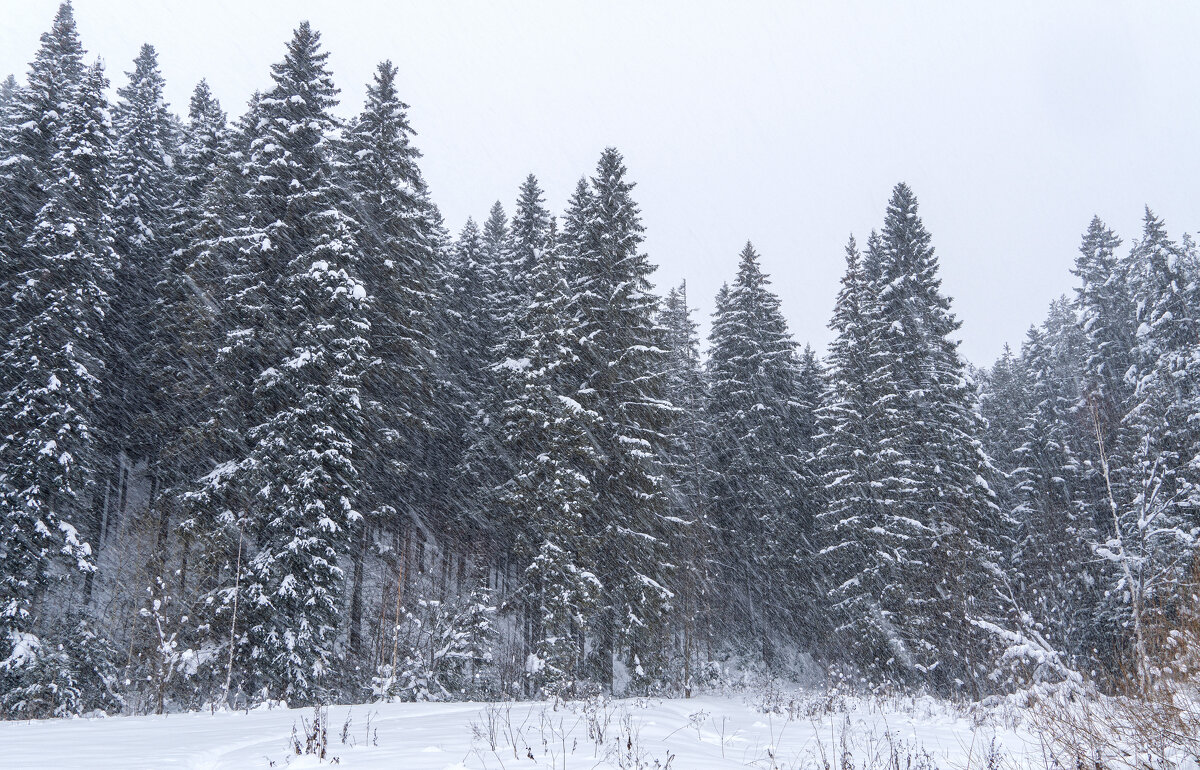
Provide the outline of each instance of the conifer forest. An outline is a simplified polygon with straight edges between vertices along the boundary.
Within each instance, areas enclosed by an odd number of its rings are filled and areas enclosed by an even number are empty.
[[[48,23],[29,69],[0,83],[0,717],[11,719],[393,701],[492,701],[619,696],[690,697],[722,687],[736,671],[839,681],[854,691],[918,693],[967,702],[1062,690],[1146,694],[1183,673],[1200,650],[1200,582],[1195,568],[1200,519],[1200,248],[1146,207],[1140,232],[1116,232],[1098,218],[1081,222],[1073,293],[1062,297],[994,362],[967,363],[917,191],[898,179],[872,230],[849,237],[826,349],[806,345],[806,329],[792,329],[754,244],[730,254],[705,337],[687,285],[658,286],[635,184],[620,149],[601,146],[567,201],[550,201],[534,174],[491,192],[501,200],[465,223],[444,221],[427,181],[396,65],[381,62],[351,120],[339,116],[339,92],[319,30],[300,22],[248,105],[221,104],[203,80],[182,107],[167,106],[157,49],[106,68],[81,40],[68,1]]]

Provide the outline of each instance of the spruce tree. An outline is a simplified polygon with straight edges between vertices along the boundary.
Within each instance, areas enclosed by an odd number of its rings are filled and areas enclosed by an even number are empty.
[[[887,578],[887,563],[877,557],[890,547],[876,483],[877,422],[874,372],[882,339],[877,329],[877,308],[870,276],[875,267],[866,264],[852,235],[845,250],[846,266],[829,328],[836,333],[828,354],[828,381],[818,413],[818,462],[823,474],[825,502],[818,517],[821,567],[830,587],[829,603],[841,644],[832,646],[831,654],[845,655],[875,680],[889,675],[900,647],[880,601]],[[867,258],[873,262],[878,258],[878,240],[873,232]]]
[[[649,277],[653,269],[641,248],[643,227],[622,157],[614,148],[604,150],[587,192],[576,189],[564,224],[563,247],[572,281],[569,306],[579,325],[563,393],[597,416],[593,438],[600,460],[588,478],[596,496],[597,515],[588,523],[589,547],[600,571],[596,574],[604,588],[597,618],[593,661],[596,678],[607,684],[613,682],[615,660],[622,657],[635,687],[646,688],[661,677],[667,615],[670,605],[671,550],[678,525],[667,518],[669,491],[663,465],[673,411],[665,391],[665,356],[662,329],[656,323],[657,300],[650,292]]]
[[[1079,309],[1079,322],[1088,343],[1086,366],[1087,396],[1094,402],[1106,442],[1114,448],[1121,420],[1129,407],[1130,389],[1125,376],[1132,362],[1130,357],[1134,346],[1135,310],[1130,292],[1126,267],[1116,253],[1121,241],[1098,217],[1093,217],[1083,238],[1073,272],[1081,280],[1076,292],[1076,303]]]
[[[824,556],[835,575],[834,603],[857,663],[873,678],[924,683],[946,691],[975,687],[985,672],[986,641],[971,622],[991,612],[989,585],[997,570],[998,549],[1003,545],[1008,521],[996,505],[988,480],[993,472],[981,446],[982,425],[975,406],[975,394],[952,336],[960,326],[940,288],[937,260],[910,189],[902,183],[895,188],[880,235],[870,238],[860,278],[852,257],[834,321],[840,337],[831,354],[833,391],[846,387],[846,395],[831,394],[823,408],[823,450],[830,500],[823,517]]]
[[[506,554],[511,544],[508,533],[501,525],[504,520],[494,492],[512,473],[512,462],[502,443],[501,412],[512,391],[505,363],[516,336],[516,308],[512,302],[510,248],[508,220],[502,204],[495,202],[482,229],[462,234],[471,239],[469,263],[462,266],[464,272],[458,278],[459,315],[462,320],[458,336],[463,338],[460,379],[465,405],[464,450],[458,474],[464,489],[465,515],[473,530],[492,542],[498,552]]]
[[[1194,509],[1200,500],[1197,471],[1191,463],[1200,448],[1200,434],[1190,422],[1200,395],[1200,364],[1194,354],[1200,346],[1200,330],[1195,312],[1197,287],[1187,272],[1187,258],[1184,249],[1168,237],[1164,223],[1146,208],[1143,233],[1130,255],[1129,260],[1137,327],[1129,378],[1134,387],[1133,402],[1127,421],[1139,439],[1150,437],[1155,448],[1134,459],[1135,463],[1152,462],[1162,468],[1163,495],[1176,501],[1175,507]]]
[[[246,384],[249,362],[248,348],[240,343],[245,336],[228,332],[239,327],[239,291],[246,267],[239,259],[239,247],[248,219],[246,165],[247,134],[257,121],[257,96],[251,101],[249,113],[231,127],[206,83],[201,82],[194,90],[184,131],[179,164],[181,183],[172,225],[176,245],[168,269],[158,284],[154,330],[156,351],[163,359],[152,363],[152,384],[156,398],[173,391],[180,395],[172,401],[167,419],[183,431],[160,456],[163,494],[178,511],[182,552],[179,579],[181,590],[193,583],[198,594],[205,597],[202,628],[210,629],[217,639],[229,639],[221,614],[229,614],[224,598],[217,592],[234,580],[239,540],[238,521],[245,522],[246,505],[229,473],[248,452],[246,435],[254,401]],[[225,679],[226,660],[222,662],[220,678]]]
[[[1087,416],[1076,412],[1081,392],[1084,339],[1072,310],[1063,298],[1052,305],[1050,316],[1042,328],[1031,328],[1022,351],[1021,367],[1028,377],[1024,397],[1012,405],[1013,409],[1028,404],[1019,433],[1022,442],[1013,455],[1016,505],[1012,513],[1016,526],[1012,565],[1016,574],[1009,579],[1022,586],[1020,607],[1041,622],[1044,636],[1058,648],[1074,655],[1087,654],[1092,635],[1085,632],[1096,606],[1095,587],[1100,581],[1088,545],[1097,541],[1079,449],[1087,439]]]
[[[1136,314],[1137,327],[1127,380],[1132,387],[1131,407],[1124,419],[1120,477],[1124,483],[1106,509],[1108,521],[1100,520],[1111,537],[1094,548],[1109,565],[1108,589],[1101,613],[1102,622],[1118,625],[1140,650],[1139,659],[1144,660],[1144,625],[1153,612],[1171,612],[1177,599],[1175,592],[1194,560],[1200,497],[1196,461],[1200,438],[1191,416],[1196,415],[1200,382],[1196,290],[1191,256],[1185,246],[1171,240],[1162,221],[1146,208],[1142,237],[1130,252],[1126,269]]]
[[[370,296],[370,339],[373,362],[363,386],[371,430],[359,450],[367,495],[363,502],[367,519],[359,529],[354,553],[354,569],[350,624],[351,650],[361,652],[363,564],[372,526],[395,529],[400,522],[428,513],[434,468],[430,456],[439,439],[436,423],[436,327],[432,309],[436,304],[437,246],[426,186],[416,162],[421,153],[411,144],[413,132],[396,89],[397,68],[389,62],[382,62],[368,87],[365,108],[345,133],[345,162],[357,219],[356,237],[362,251],[359,272]]]
[[[1025,441],[1021,433],[1028,410],[1027,377],[1023,357],[1014,353],[1009,345],[1005,344],[1001,355],[990,368],[975,373],[980,385],[979,410],[984,423],[983,442],[987,454],[991,459],[996,472],[994,483],[997,505],[1003,510],[1012,511],[1016,506],[1015,488],[1018,481],[1013,474],[1019,464],[1016,452]]]
[[[543,400],[557,398],[557,381],[563,361],[563,339],[570,336],[575,322],[565,315],[565,278],[560,257],[553,252],[551,218],[536,178],[530,174],[521,187],[512,229],[503,248],[504,260],[491,283],[502,296],[496,299],[497,314],[489,318],[498,330],[489,355],[493,405],[486,407],[486,427],[479,430],[503,461],[493,465],[492,488],[480,491],[488,510],[495,511],[500,547],[519,564],[528,564],[540,540],[536,515],[514,500],[513,480],[531,472],[527,461],[544,456],[550,436],[543,431],[546,423],[555,419]],[[494,208],[489,227],[499,233],[498,208]],[[519,294],[516,264],[523,264]],[[487,262],[496,266],[498,248]]]
[[[586,549],[585,522],[595,517],[597,501],[590,479],[598,460],[590,438],[598,416],[563,391],[563,368],[570,363],[571,344],[577,333],[576,319],[569,314],[569,283],[561,253],[554,249],[549,216],[541,207],[541,192],[532,176],[524,183],[515,221],[527,224],[541,222],[541,227],[523,227],[513,239],[514,252],[533,255],[533,270],[527,277],[529,301],[519,323],[520,333],[510,350],[516,356],[501,363],[509,394],[502,413],[502,445],[512,462],[513,474],[497,491],[502,506],[511,513],[506,526],[513,528],[513,554],[519,563],[525,563],[522,608],[528,652],[526,671],[535,690],[564,695],[575,693],[575,684],[584,674],[584,654],[592,619],[602,587],[595,573],[594,555]]]
[[[7,660],[16,645],[37,644],[37,636],[54,626],[55,616],[35,614],[53,583],[87,575],[94,570],[90,548],[79,532],[98,467],[96,411],[104,370],[103,320],[110,309],[110,292],[117,258],[112,246],[111,133],[104,93],[107,83],[99,63],[85,70],[77,86],[62,93],[48,146],[55,148],[44,177],[50,182],[24,249],[23,268],[11,311],[14,320],[0,356],[9,387],[0,398],[0,505],[0,554],[4,554],[0,582],[0,657]],[[6,689],[20,687],[22,672],[10,666],[1,675]]]
[[[719,533],[720,587],[727,604],[721,614],[745,623],[742,632],[770,665],[780,631],[795,632],[794,613],[799,609],[797,587],[790,569],[801,537],[811,530],[812,521],[800,520],[802,515],[812,515],[812,480],[806,477],[812,431],[804,424],[812,418],[811,404],[801,404],[798,357],[777,297],[772,293],[753,246],[748,243],[741,253],[737,276],[717,308],[710,337],[707,414],[710,456],[708,502]]]
[[[239,383],[249,419],[248,453],[216,478],[221,484],[236,484],[246,508],[245,526],[253,547],[241,582],[245,632],[235,664],[242,682],[267,696],[308,703],[330,690],[343,614],[343,573],[338,560],[348,552],[351,525],[358,520],[359,486],[354,452],[363,442],[361,383],[367,362],[369,325],[365,287],[356,276],[358,253],[344,199],[334,183],[331,135],[338,125],[331,112],[337,97],[317,33],[305,22],[295,32],[283,60],[272,68],[274,87],[259,100],[257,130],[251,143],[246,175],[251,185],[246,197],[247,224],[234,237],[239,249],[229,304],[232,315],[226,346],[239,349],[250,378]]]
[[[65,2],[59,7],[50,29],[41,36],[41,44],[30,66],[25,84],[10,95],[0,135],[0,201],[5,212],[0,222],[0,285],[4,297],[12,297],[16,290],[19,275],[36,268],[37,259],[28,249],[29,240],[53,182],[53,158],[60,149],[55,143],[63,137],[64,106],[72,101],[84,75],[83,55],[70,2]],[[0,370],[0,390],[6,391],[17,381]],[[8,324],[16,319],[5,318],[0,323],[0,331],[6,339],[15,332]]]
[[[172,216],[179,192],[177,178],[178,142],[175,123],[163,98],[165,83],[159,71],[157,53],[152,45],[142,45],[126,85],[119,89],[113,124],[118,138],[114,166],[116,248],[122,257],[117,276],[117,293],[114,300],[120,311],[113,318],[109,334],[113,347],[113,374],[109,384],[106,407],[110,413],[110,432],[122,448],[139,458],[151,458],[156,452],[153,436],[163,434],[158,428],[158,405],[150,394],[149,354],[157,285],[163,277],[176,244],[172,238]]]
[[[814,649],[824,634],[819,630],[828,620],[827,586],[819,553],[822,546],[817,521],[825,506],[825,493],[819,455],[819,412],[826,387],[827,371],[811,345],[806,345],[799,355],[795,378],[795,400],[790,411],[794,419],[791,432],[796,454],[801,460],[803,470],[803,485],[793,515],[792,540],[785,549],[785,565],[789,582],[794,588],[791,606],[787,609],[785,624],[791,628],[799,645],[806,649]]]
[[[115,457],[122,450],[149,463],[151,479],[150,514],[157,518],[156,537],[149,569],[150,600],[162,606],[167,598],[162,595],[172,507],[159,495],[162,469],[159,455],[178,433],[170,421],[171,406],[178,393],[153,392],[154,364],[168,358],[156,349],[157,289],[170,267],[171,255],[177,245],[172,236],[172,222],[178,194],[176,124],[163,99],[164,80],[159,72],[155,48],[143,44],[126,85],[119,89],[113,124],[117,138],[114,159],[114,241],[121,259],[116,273],[114,307],[106,332],[111,351],[104,403],[108,455]],[[153,638],[156,629],[143,628]]]
[[[932,686],[949,691],[970,686],[985,672],[984,648],[969,619],[987,612],[989,580],[994,572],[1005,521],[993,500],[987,477],[992,471],[980,443],[981,425],[974,405],[975,395],[953,337],[961,324],[950,311],[950,300],[941,293],[937,260],[911,190],[902,183],[895,188],[880,236],[882,248],[878,283],[879,325],[889,356],[890,388],[882,392],[876,406],[881,417],[879,446],[888,458],[879,478],[887,517],[885,526],[905,542],[893,555],[897,562],[882,597],[899,625],[911,655],[907,665]]]
[[[510,242],[509,257],[511,264],[513,303],[515,307],[522,308],[534,299],[535,288],[533,278],[535,272],[541,268],[539,261],[552,246],[552,217],[544,202],[544,194],[536,177],[531,173],[521,185],[509,232]]]
[[[219,196],[218,181],[229,165],[227,119],[205,82],[200,81],[191,97],[187,123],[181,126],[173,173],[177,184],[164,230],[155,234],[156,249],[167,249],[160,269],[146,279],[154,282],[147,321],[149,340],[142,344],[135,369],[144,376],[147,440],[154,483],[153,511],[157,516],[155,556],[149,563],[148,605],[143,608],[151,680],[156,681],[155,698],[160,709],[165,698],[195,706],[214,695],[201,676],[169,677],[166,656],[192,654],[205,642],[206,622],[183,624],[184,617],[208,620],[203,612],[178,611],[216,585],[224,554],[213,538],[221,529],[214,521],[221,509],[190,498],[197,480],[209,471],[211,458],[222,456],[225,448],[213,442],[209,421],[219,405],[216,363],[223,340],[221,307],[223,270],[216,270],[203,259],[212,253],[205,247],[219,217],[212,209]],[[166,653],[162,638],[173,635],[174,653]]]
[[[0,199],[4,204],[6,215],[0,222],[0,243],[7,254],[18,259],[18,271],[29,268],[29,264],[20,261],[41,209],[47,200],[55,169],[54,158],[61,148],[56,144],[64,135],[66,112],[62,107],[71,103],[85,73],[84,52],[79,40],[71,4],[65,1],[58,9],[50,29],[41,36],[41,44],[30,67],[24,87],[18,89],[9,108],[8,126],[0,146],[5,153],[0,169]]]
[[[667,393],[677,412],[670,436],[668,460],[671,482],[671,515],[679,519],[682,530],[675,553],[680,567],[671,586],[678,596],[675,623],[680,632],[679,657],[683,667],[680,677],[685,694],[690,694],[695,683],[694,666],[704,652],[711,652],[717,629],[711,613],[718,597],[712,584],[715,539],[707,499],[707,469],[705,454],[708,438],[705,407],[706,395],[697,324],[688,305],[686,282],[669,291],[663,302],[660,322],[666,331],[667,369]]]

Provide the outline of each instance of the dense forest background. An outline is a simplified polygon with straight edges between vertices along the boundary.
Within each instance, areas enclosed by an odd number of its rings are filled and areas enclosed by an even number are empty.
[[[181,119],[166,106],[154,47],[144,46],[110,101],[106,72],[84,54],[68,3],[61,7],[22,83],[10,76],[0,87],[0,694],[0,716],[18,717],[374,698],[514,698],[599,692],[689,694],[754,669],[792,676],[832,675],[858,686],[977,697],[1083,676],[1105,687],[1130,676],[1148,681],[1170,628],[1193,605],[1200,406],[1200,260],[1188,236],[1173,240],[1151,211],[1130,249],[1097,218],[1087,226],[1076,262],[1078,289],[988,370],[970,371],[956,349],[957,322],[913,190],[896,185],[878,230],[849,243],[826,356],[796,343],[751,243],[718,296],[704,356],[684,285],[656,295],[633,186],[618,150],[608,147],[556,216],[532,175],[519,184],[510,216],[502,204],[451,235],[424,181],[392,64],[380,63],[361,113],[343,125],[332,114],[338,94],[316,31],[303,23],[240,118],[231,121],[202,81]]]

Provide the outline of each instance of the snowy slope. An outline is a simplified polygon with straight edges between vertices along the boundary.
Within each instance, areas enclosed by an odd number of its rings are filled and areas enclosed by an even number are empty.
[[[852,751],[855,766],[879,766],[895,749],[904,765],[927,754],[937,768],[981,767],[993,740],[1015,766],[1038,766],[1039,750],[1029,738],[990,726],[974,728],[969,720],[935,701],[878,702],[848,701],[831,713],[810,716],[819,700],[788,715],[761,713],[743,698],[702,697],[688,700],[628,700],[554,707],[548,703],[486,704],[439,703],[335,706],[328,709],[328,755],[324,763],[313,756],[298,756],[289,746],[292,734],[313,718],[313,709],[278,709],[269,711],[0,723],[0,767],[16,770],[49,768],[99,770],[309,767],[333,766],[387,770],[445,770],[464,768],[672,768],[676,770],[752,767],[802,768],[819,766],[823,755],[835,766],[844,745]],[[340,737],[349,716],[347,742]]]

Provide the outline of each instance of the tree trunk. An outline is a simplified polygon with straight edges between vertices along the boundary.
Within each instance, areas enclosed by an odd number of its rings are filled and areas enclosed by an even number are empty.
[[[350,651],[356,657],[360,657],[362,653],[362,627],[364,566],[365,556],[369,541],[368,524],[364,520],[359,527],[359,542],[353,553],[353,582],[350,608],[349,633]]]

